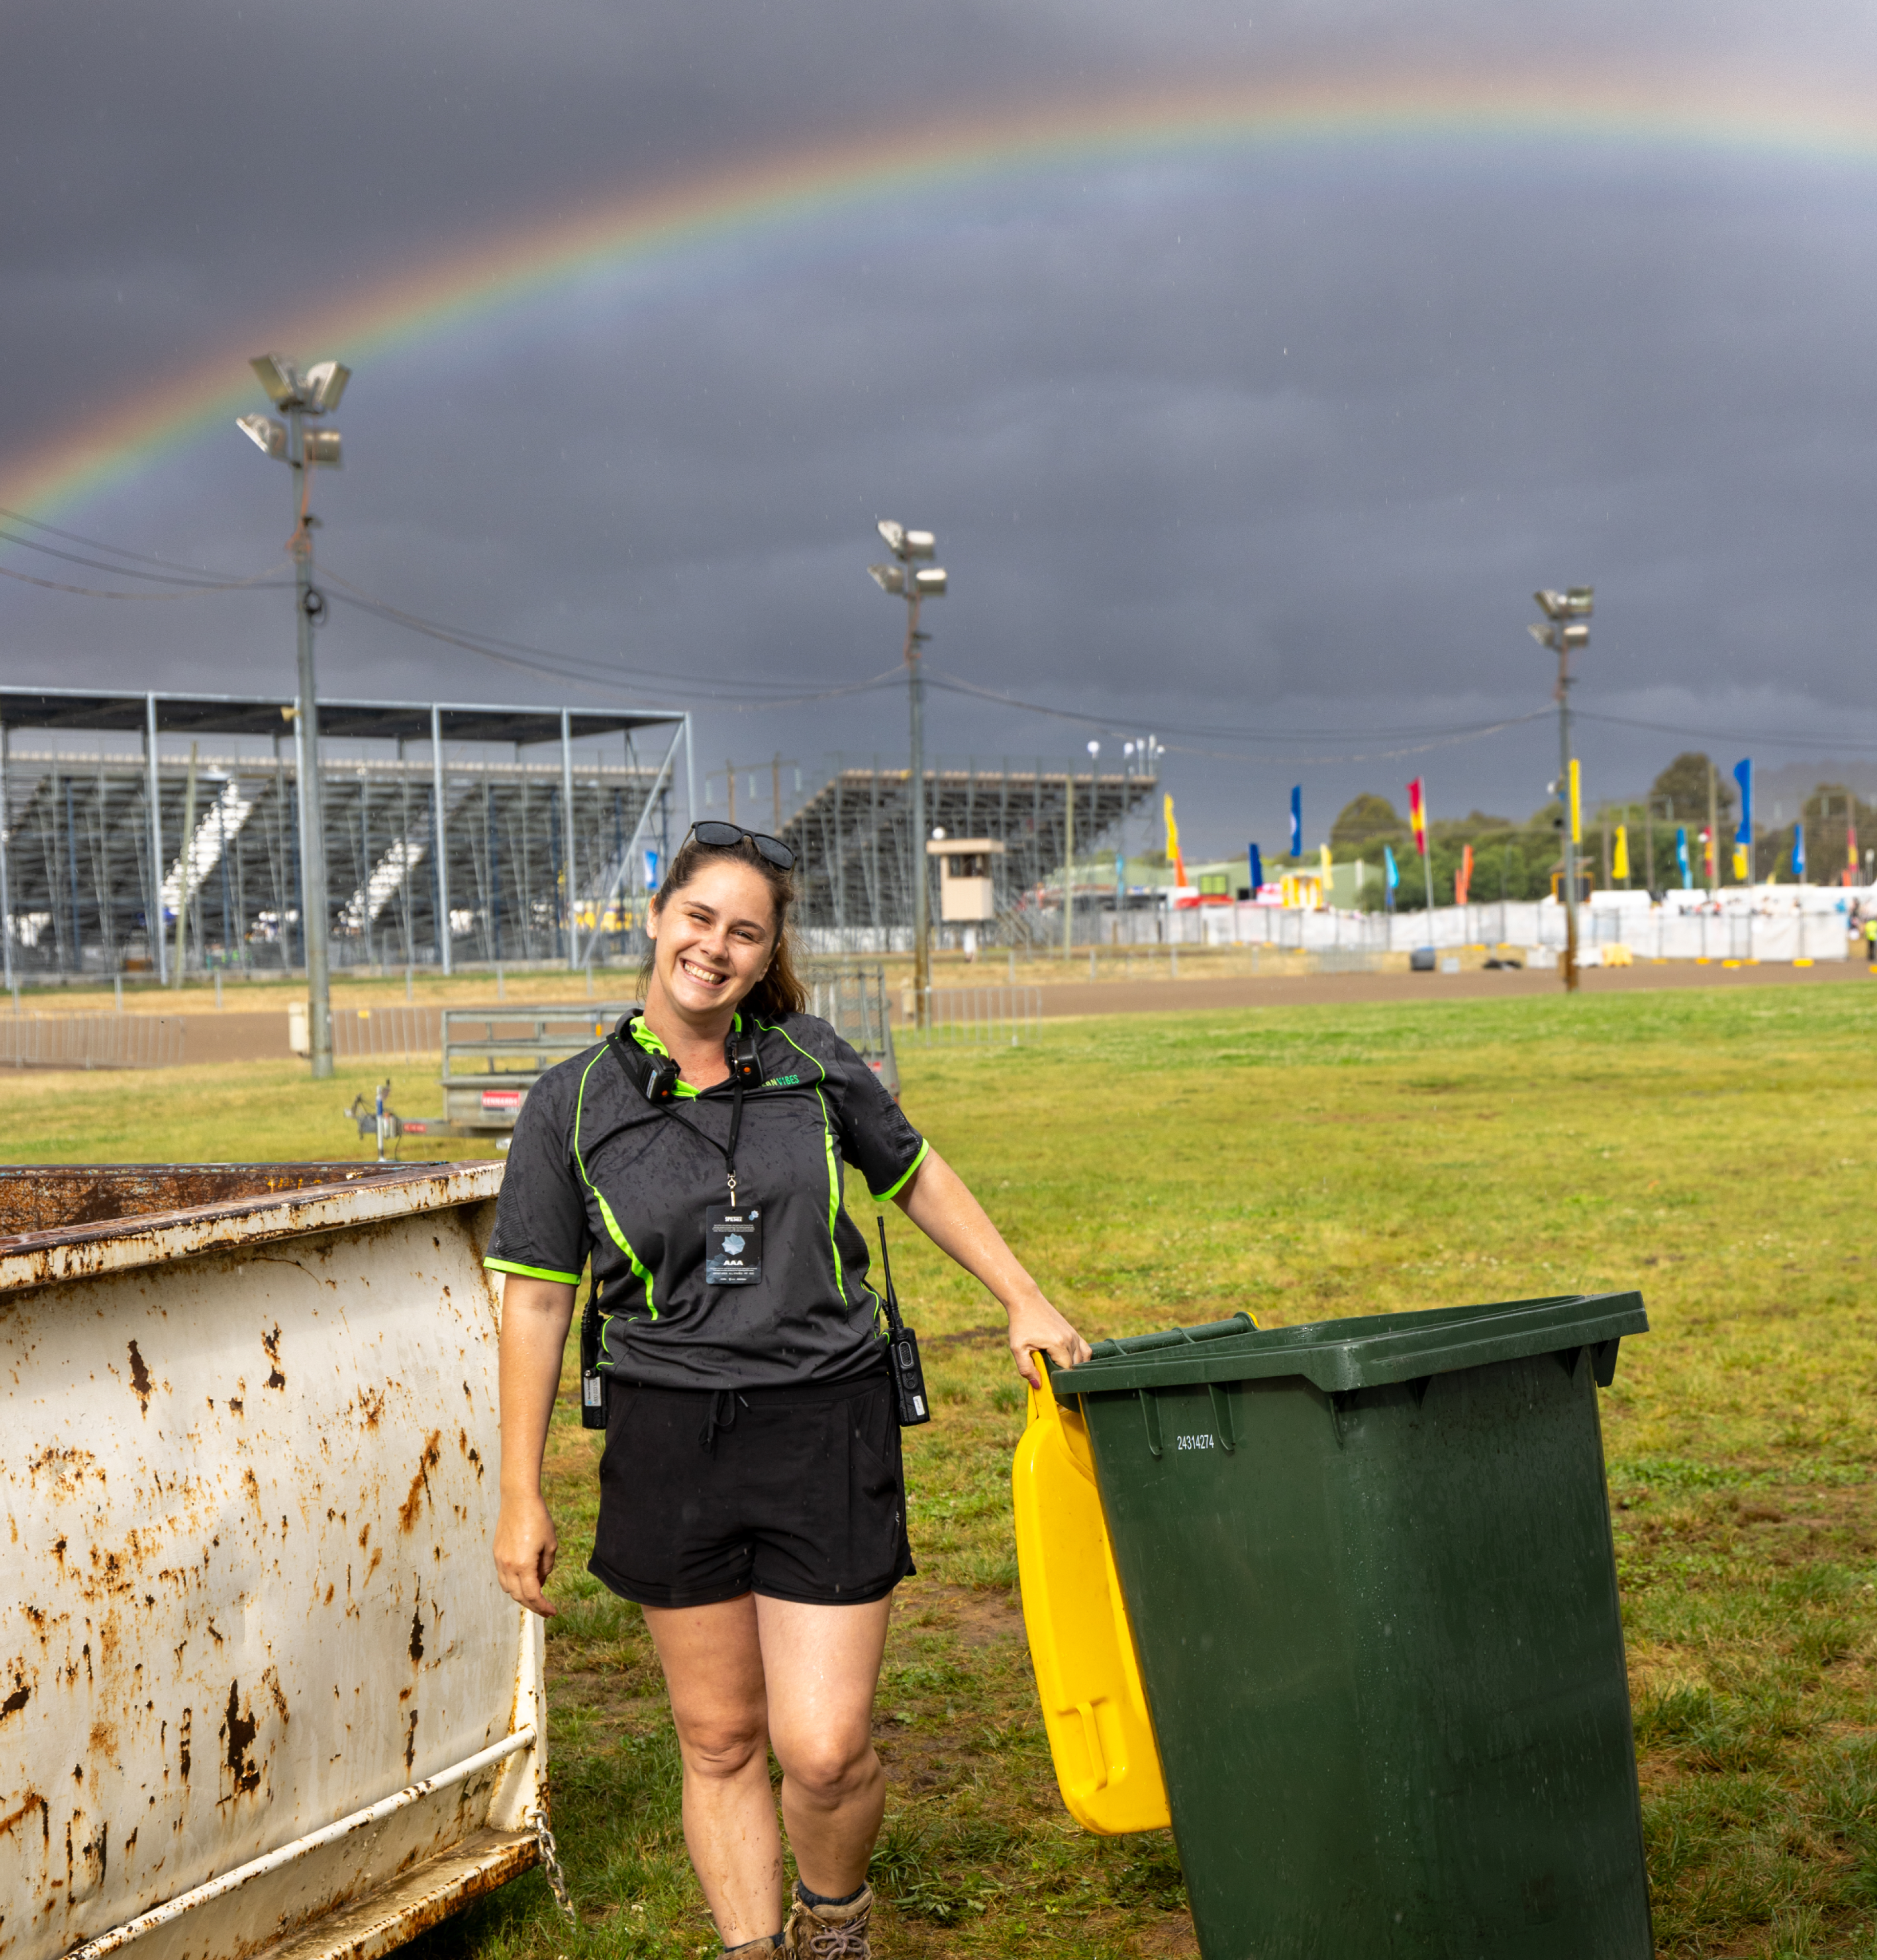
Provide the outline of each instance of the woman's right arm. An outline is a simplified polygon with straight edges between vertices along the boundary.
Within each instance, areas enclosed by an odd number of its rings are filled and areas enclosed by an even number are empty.
[[[574,1286],[510,1273],[504,1277],[498,1354],[501,1439],[500,1507],[493,1551],[501,1585],[510,1596],[544,1618],[554,1615],[541,1589],[555,1566],[558,1540],[540,1488],[542,1456],[577,1292]]]

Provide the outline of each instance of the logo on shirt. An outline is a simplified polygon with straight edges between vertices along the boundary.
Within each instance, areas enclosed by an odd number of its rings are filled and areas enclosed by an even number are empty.
[[[784,1087],[797,1085],[801,1079],[798,1074],[791,1074],[769,1078],[762,1086],[768,1087]]]

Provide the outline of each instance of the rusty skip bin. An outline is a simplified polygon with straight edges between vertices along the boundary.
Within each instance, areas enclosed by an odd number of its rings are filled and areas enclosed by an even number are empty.
[[[480,1266],[502,1166],[349,1164],[30,1168],[0,1171],[0,1519],[8,1584],[0,1602],[0,1959],[137,1960],[369,1960],[537,1862],[546,1790],[540,1630],[497,1586],[487,1549],[497,1505],[496,1300]]]

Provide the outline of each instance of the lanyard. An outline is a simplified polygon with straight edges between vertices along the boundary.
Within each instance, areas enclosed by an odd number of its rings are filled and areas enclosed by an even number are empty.
[[[730,1203],[733,1210],[737,1202],[737,1180],[734,1162],[743,1112],[744,1087],[740,1077],[733,1076],[733,1112],[727,1147],[717,1143],[715,1140],[684,1117],[672,1103],[661,1103],[656,1106],[662,1113],[672,1118],[724,1158]]]

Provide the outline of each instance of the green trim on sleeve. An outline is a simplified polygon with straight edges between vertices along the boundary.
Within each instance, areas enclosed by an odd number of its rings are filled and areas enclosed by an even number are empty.
[[[902,1176],[886,1190],[870,1194],[876,1201],[883,1202],[896,1198],[921,1166],[929,1152],[929,1141],[922,1138],[918,1152]]]
[[[512,1274],[577,1286],[580,1282],[581,1274],[535,1267],[489,1257],[482,1262],[485,1268]]]

